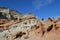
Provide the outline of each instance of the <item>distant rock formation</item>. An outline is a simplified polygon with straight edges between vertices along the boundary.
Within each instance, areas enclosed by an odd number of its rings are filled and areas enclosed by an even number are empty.
[[[10,8],[0,7],[0,40],[60,40],[60,17],[56,18],[58,19],[50,18],[49,16],[49,18],[45,20],[37,18],[37,17],[30,13],[26,14],[22,14],[14,10],[8,9]]]

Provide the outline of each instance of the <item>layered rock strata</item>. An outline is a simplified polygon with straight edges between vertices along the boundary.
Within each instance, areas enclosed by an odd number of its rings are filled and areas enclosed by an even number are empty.
[[[60,40],[60,17],[56,18],[58,19],[50,18],[50,17],[46,20],[44,20],[44,21],[38,18],[32,14],[22,14],[14,10],[9,9],[4,7],[0,7],[0,40]]]

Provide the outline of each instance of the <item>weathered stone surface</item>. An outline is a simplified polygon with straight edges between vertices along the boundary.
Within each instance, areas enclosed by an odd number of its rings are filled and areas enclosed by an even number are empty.
[[[39,19],[35,16],[32,14],[21,14],[18,12],[14,10],[9,9],[4,7],[0,7],[0,13],[1,17],[2,17],[4,18],[0,18],[0,40],[60,40],[60,17],[58,17],[57,19],[51,18],[47,18],[49,19],[42,21],[44,20]],[[4,12],[4,10],[5,10],[5,11]]]

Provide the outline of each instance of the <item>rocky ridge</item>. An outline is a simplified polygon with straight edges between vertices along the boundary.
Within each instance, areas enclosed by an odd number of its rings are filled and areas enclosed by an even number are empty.
[[[14,10],[9,9],[4,7],[0,7],[0,40],[60,40],[60,17],[56,18],[58,19],[50,18],[50,17],[46,20],[44,20],[44,21],[38,18],[32,14],[22,14]]]

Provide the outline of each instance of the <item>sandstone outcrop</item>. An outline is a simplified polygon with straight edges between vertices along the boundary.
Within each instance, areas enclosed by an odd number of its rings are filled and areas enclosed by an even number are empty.
[[[60,40],[60,17],[56,18],[58,19],[50,18],[50,17],[46,20],[44,20],[44,21],[38,18],[32,14],[22,14],[14,10],[9,9],[4,7],[0,7],[0,40]]]

